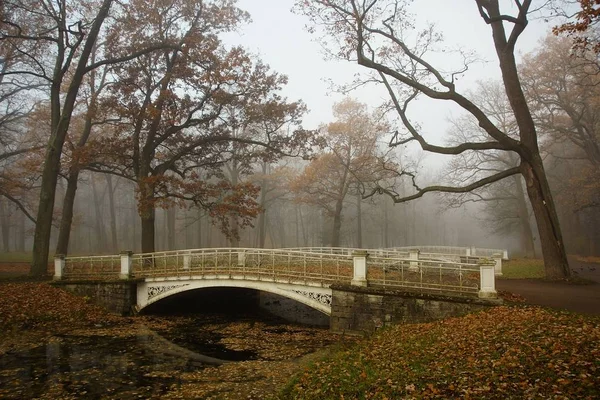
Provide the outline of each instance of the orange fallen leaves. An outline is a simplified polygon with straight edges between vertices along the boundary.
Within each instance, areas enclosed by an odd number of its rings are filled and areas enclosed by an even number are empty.
[[[330,359],[320,362],[319,371],[309,369],[302,374],[296,385],[280,396],[286,399],[349,398],[372,399],[395,398],[478,398],[495,399],[520,398],[595,399],[600,395],[600,318],[548,310],[538,307],[510,307],[504,306],[459,318],[454,318],[432,323],[397,326],[391,327],[347,350],[339,352]],[[314,395],[314,388],[321,388],[320,396]],[[368,371],[363,379],[362,371]],[[360,379],[350,379],[360,375]]]
[[[84,298],[73,295],[63,290],[54,287],[46,283],[1,283],[0,288],[0,331],[6,334],[18,330],[26,330],[30,329],[59,331],[92,325],[117,323],[124,319],[108,312],[100,307],[88,303]]]

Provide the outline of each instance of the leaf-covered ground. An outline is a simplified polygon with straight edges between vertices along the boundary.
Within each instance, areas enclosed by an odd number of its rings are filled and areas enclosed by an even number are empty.
[[[391,327],[355,345],[351,343],[333,352],[296,376],[278,396],[282,399],[420,399],[424,398],[547,399],[600,399],[600,318],[552,311],[537,307],[506,306],[467,316],[433,323]],[[179,381],[159,398],[263,399],[274,395],[290,376],[298,371],[306,361],[298,359],[313,345],[312,351],[334,341],[324,336],[311,337],[314,333],[287,329],[283,342],[289,343],[288,347],[278,347],[274,331],[271,339],[269,330],[258,324],[253,328],[245,322],[222,327],[224,344],[235,350],[248,350],[252,341],[259,343],[258,350],[263,360],[226,364],[216,368],[206,368],[188,372],[178,371],[165,372],[167,380],[176,377]],[[0,283],[0,355],[31,345],[35,347],[54,334],[79,330],[79,335],[131,335],[138,321],[157,329],[147,318],[124,318],[116,316],[75,296],[44,283]]]
[[[319,351],[340,340],[340,336],[323,329],[251,320],[222,319],[217,316],[207,317],[192,316],[188,317],[142,316],[127,318],[111,314],[79,297],[45,283],[0,283],[0,399],[38,398],[43,399],[95,398],[118,399],[133,398],[156,399],[205,399],[226,400],[249,399],[260,400],[274,396],[291,376],[301,371],[307,360],[314,359]],[[217,366],[198,365],[184,354],[174,353],[174,349],[159,341],[146,338],[148,329],[162,334],[176,343],[197,344],[201,348],[187,347],[200,352],[207,337],[213,345],[221,345],[228,350],[254,353],[256,358],[240,362],[232,362]],[[181,326],[189,326],[184,333]],[[194,332],[193,337],[188,337],[189,332]],[[197,319],[198,325],[192,324]]]
[[[550,311],[537,307],[512,307],[504,306],[464,317],[450,319],[434,323],[397,326],[387,329],[355,346],[334,354],[331,358],[314,363],[310,368],[293,379],[280,395],[280,399],[405,399],[453,398],[518,399],[596,399],[600,397],[600,318]]]
[[[71,294],[45,283],[21,282],[17,283],[0,283],[0,354],[4,353],[7,349],[31,340],[30,335],[43,337],[79,328],[109,326],[129,322],[129,320],[110,313],[98,306],[89,303],[82,298]]]

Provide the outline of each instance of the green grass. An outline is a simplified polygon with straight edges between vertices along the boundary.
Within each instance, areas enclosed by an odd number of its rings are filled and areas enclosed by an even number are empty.
[[[4,263],[15,262],[31,262],[32,256],[31,252],[10,252],[6,253],[0,253],[0,262]]]
[[[32,255],[31,251],[27,252],[0,252],[0,263],[13,263],[11,262],[18,263],[25,262],[30,263],[32,260]],[[49,262],[52,262],[54,256],[54,252],[50,252],[48,259],[49,259]]]
[[[512,259],[508,261],[503,261],[502,270],[503,273],[502,278],[507,279],[541,279],[545,278],[544,263],[542,259],[518,258],[520,259]]]

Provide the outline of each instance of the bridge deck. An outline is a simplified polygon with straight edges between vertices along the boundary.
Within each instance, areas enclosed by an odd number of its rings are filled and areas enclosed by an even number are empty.
[[[326,287],[334,283],[350,284],[355,276],[354,257],[349,251],[312,251],[308,249],[278,249],[222,248],[169,251],[145,254],[107,256],[69,257],[64,260],[63,279],[118,279],[126,263],[127,277],[153,280],[166,278],[189,279],[238,279],[295,282]],[[477,295],[481,287],[480,266],[494,261],[483,258],[471,257],[467,258],[449,254],[426,254],[416,258],[402,251],[372,251],[367,260],[368,266],[366,276],[369,286],[377,286],[392,289],[405,289],[429,292],[441,292],[472,295]]]

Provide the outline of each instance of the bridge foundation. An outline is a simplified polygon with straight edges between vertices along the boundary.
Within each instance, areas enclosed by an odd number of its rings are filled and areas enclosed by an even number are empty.
[[[137,302],[137,286],[138,282],[134,280],[93,281],[87,280],[85,281],[54,281],[54,285],[77,295],[90,299],[90,301],[112,312],[122,315],[129,315],[134,312],[134,308]]]
[[[359,334],[372,332],[384,326],[395,324],[428,322],[445,318],[465,315],[465,314],[501,304],[502,300],[494,299],[487,299],[450,297],[436,294],[428,294],[385,290],[369,287],[361,287],[349,285],[332,285],[332,306],[330,320],[330,327],[332,331],[339,333]]]

